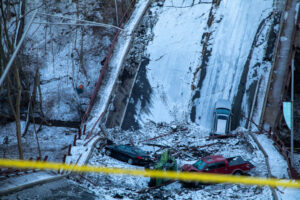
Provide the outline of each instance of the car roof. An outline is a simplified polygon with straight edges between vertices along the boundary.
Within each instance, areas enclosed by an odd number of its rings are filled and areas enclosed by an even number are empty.
[[[128,152],[129,151],[137,154],[143,156],[148,156],[148,154],[146,152],[139,148],[135,146],[132,146],[128,144],[123,145],[119,145],[113,144],[115,145],[109,145],[106,147],[111,148],[116,148],[120,150]]]
[[[215,108],[217,109],[218,108],[225,108],[231,110],[231,102],[229,100],[223,99],[218,99],[216,102]]]
[[[217,133],[221,134],[225,134],[226,132],[226,130],[227,120],[221,119],[216,119],[218,120],[217,122],[216,133],[219,134]]]
[[[209,164],[212,163],[219,161],[223,161],[226,159],[221,155],[217,155],[213,156],[208,156],[203,158],[204,161]]]

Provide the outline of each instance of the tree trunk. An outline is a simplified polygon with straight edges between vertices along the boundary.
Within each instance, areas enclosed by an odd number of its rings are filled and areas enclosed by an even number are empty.
[[[7,85],[8,101],[14,116],[16,121],[16,133],[18,145],[19,157],[21,159],[23,159],[23,151],[21,141],[21,134],[20,117],[20,107],[19,109],[15,109],[14,104],[13,106],[13,101],[11,97],[11,88],[12,86],[11,81],[9,75],[7,78]],[[16,68],[16,65],[13,67]],[[20,101],[20,98],[19,99]]]
[[[36,129],[36,125],[35,120],[33,114],[33,106],[32,105],[30,106],[31,110],[31,115],[33,119],[34,130],[35,138],[37,143],[37,147],[39,155],[39,157],[42,157],[40,146],[39,141],[38,135],[38,131]],[[32,103],[31,101],[30,103]]]
[[[19,71],[18,67],[15,63],[14,68],[14,73],[17,85],[17,89],[16,104],[16,113],[15,111],[16,117],[15,115],[16,121],[16,133],[18,142],[19,156],[20,159],[23,159],[23,153],[21,139],[21,133],[20,116],[20,104],[21,98],[22,88],[20,80]]]
[[[26,134],[30,123],[30,116],[34,109],[33,107],[35,104],[36,97],[37,85],[37,80],[38,74],[39,72],[37,67],[36,70],[34,78],[33,86],[30,98],[28,105],[27,115],[26,119],[26,123],[24,131],[22,135],[23,138]],[[32,115],[33,120],[34,118],[33,114]]]

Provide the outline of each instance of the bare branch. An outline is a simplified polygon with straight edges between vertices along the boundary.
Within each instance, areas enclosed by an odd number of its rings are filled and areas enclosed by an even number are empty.
[[[87,24],[82,24],[66,23],[57,23],[41,22],[32,22],[38,24],[54,25],[63,25],[78,26],[89,26],[100,27],[115,28],[123,31],[125,29],[122,29],[118,27],[112,27],[100,24],[91,24],[93,23]]]
[[[121,28],[113,25],[107,24],[91,21],[85,20],[76,19],[75,18],[76,23],[77,21],[84,22],[85,22],[91,26],[93,25],[91,24],[93,24],[104,27],[111,28],[115,28],[120,30],[124,30]],[[74,20],[73,18],[71,18],[60,16],[54,15],[43,13],[39,13],[37,14],[43,15],[59,18],[70,20]],[[76,25],[76,24],[60,23],[56,23],[57,25],[61,24]],[[85,24],[80,24],[83,25]]]

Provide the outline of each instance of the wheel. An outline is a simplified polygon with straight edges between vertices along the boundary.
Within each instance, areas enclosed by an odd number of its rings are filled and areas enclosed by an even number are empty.
[[[107,156],[110,156],[111,155],[111,151],[108,150],[105,152]]]
[[[130,157],[127,162],[128,164],[132,165],[133,163],[133,161]]]
[[[147,164],[143,167],[146,169],[151,169],[149,170],[154,169],[154,166],[153,165],[149,163],[150,164]]]
[[[193,185],[195,188],[199,187],[200,185],[200,183],[198,182],[194,182]]]
[[[198,182],[181,182],[183,187],[186,188],[200,188],[200,189],[204,187],[202,183]]]
[[[247,173],[243,173],[244,176],[251,176],[251,174]]]
[[[183,187],[186,188],[190,188],[191,187],[191,183],[185,182],[181,182]]]
[[[243,175],[243,173],[242,172],[238,170],[239,171],[236,171],[232,174],[239,176]]]
[[[156,186],[156,179],[152,178],[151,178],[148,184],[148,187],[152,187]]]

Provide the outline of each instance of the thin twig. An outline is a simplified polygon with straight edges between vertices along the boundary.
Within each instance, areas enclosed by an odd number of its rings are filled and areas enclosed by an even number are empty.
[[[54,25],[64,25],[79,26],[89,26],[100,27],[104,27],[113,28],[110,26],[106,26],[99,24],[92,24],[94,23],[87,24],[83,24],[67,23],[56,23],[42,22],[38,22],[34,21],[36,22],[32,22],[38,24]],[[122,31],[123,29],[120,28],[116,28]]]
[[[166,136],[173,134],[179,131],[185,131],[189,129],[186,128],[184,128],[180,130],[173,130],[165,134],[161,135],[148,139],[140,141],[138,142],[140,143],[153,140]]]
[[[94,24],[99,26],[111,28],[115,28],[120,30],[124,30],[121,28],[113,25],[101,23],[92,21],[84,20],[76,19],[74,20],[76,21],[85,22],[90,24]],[[49,16],[53,17],[66,19],[69,20],[73,20],[75,19],[71,18],[60,16],[54,15],[43,13],[39,13],[37,14]]]

